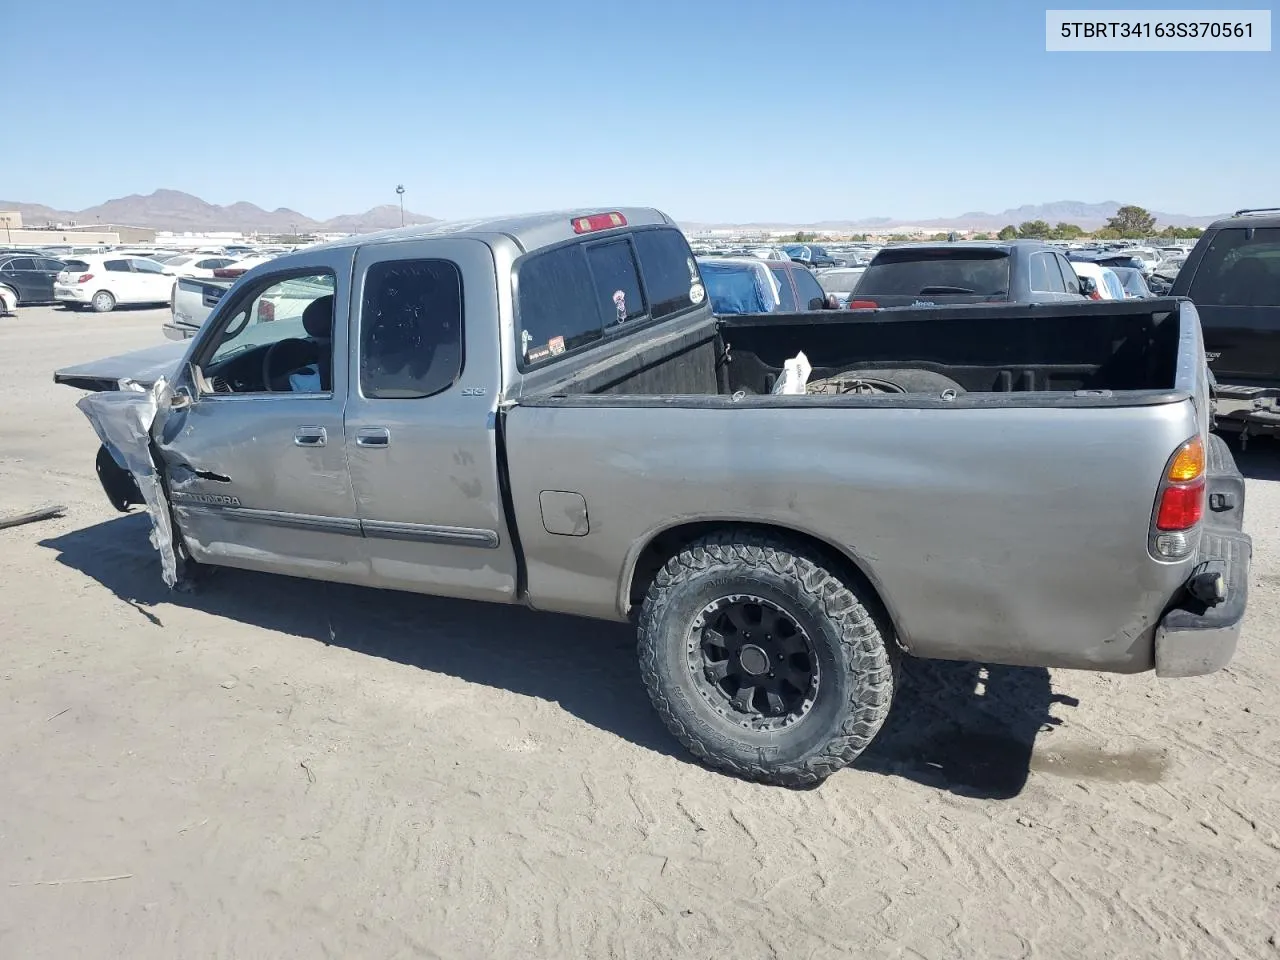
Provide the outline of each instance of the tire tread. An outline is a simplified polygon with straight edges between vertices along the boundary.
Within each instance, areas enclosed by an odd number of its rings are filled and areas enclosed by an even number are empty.
[[[641,674],[651,701],[670,733],[707,766],[751,780],[787,786],[813,786],[854,761],[875,737],[888,714],[896,679],[894,644],[886,639],[875,619],[850,588],[805,549],[766,533],[730,531],[710,534],[690,544],[669,559],[652,580],[641,609],[638,648]],[[862,679],[853,685],[843,720],[824,745],[796,764],[741,763],[720,753],[677,715],[662,688],[658,664],[659,648],[664,641],[659,620],[674,588],[690,577],[721,566],[730,576],[735,570],[745,573],[763,566],[792,579],[820,602],[824,614],[836,625],[847,672]]]

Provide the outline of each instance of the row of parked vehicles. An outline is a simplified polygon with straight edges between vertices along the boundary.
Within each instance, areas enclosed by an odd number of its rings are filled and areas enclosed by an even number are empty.
[[[108,312],[120,305],[147,305],[172,303],[179,279],[223,279],[229,281],[279,254],[272,250],[215,251],[179,252],[125,247],[105,252],[54,255],[42,249],[0,249],[0,313],[11,312],[20,305],[58,303],[72,309],[89,307],[98,312]]]
[[[1280,217],[1243,215],[1210,228],[1177,280],[1192,297],[1095,300],[1065,250],[1031,242],[886,247],[867,268],[854,294],[867,309],[819,310],[821,287],[805,265],[762,260],[747,283],[715,258],[698,260],[671,218],[652,208],[614,208],[415,227],[315,246],[258,266],[228,286],[182,342],[58,370],[55,380],[90,392],[78,402],[101,440],[96,471],[116,508],[147,507],[166,583],[197,580],[213,567],[234,567],[636,623],[641,678],[667,728],[698,758],[722,771],[779,784],[812,785],[855,759],[879,732],[893,700],[904,656],[1181,677],[1215,672],[1233,657],[1246,605],[1252,541],[1242,530],[1245,483],[1214,423],[1214,369],[1280,378]],[[759,309],[788,289],[788,309]],[[734,296],[756,310],[718,312]]]
[[[813,267],[812,247],[803,247],[804,256],[785,256],[787,248],[756,248],[738,256],[711,255],[698,258],[705,271],[714,308],[718,313],[748,313],[801,310],[975,302],[1044,302],[1083,297],[1095,300],[1145,299],[1154,296],[1153,283],[1166,293],[1172,278],[1159,275],[1132,251],[1069,248],[1032,240],[893,244],[879,249],[866,264]],[[819,289],[815,290],[805,275],[811,274]]]

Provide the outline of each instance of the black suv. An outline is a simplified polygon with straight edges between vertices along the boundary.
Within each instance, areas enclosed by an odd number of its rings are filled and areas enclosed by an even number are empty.
[[[54,302],[54,281],[58,273],[65,269],[64,262],[36,254],[0,252],[0,313],[8,312],[19,304]]]
[[[1199,312],[1207,355],[1214,380],[1215,406],[1218,427],[1248,434],[1280,434],[1280,208],[1242,210],[1209,226],[1188,257],[1174,282],[1169,295],[1190,297]]]
[[[847,301],[851,309],[910,306],[920,307],[987,302],[1077,302],[1090,294],[1092,287],[1077,276],[1067,259],[1053,246],[1034,240],[1014,240],[1010,241],[905,243],[888,246],[878,251]]]

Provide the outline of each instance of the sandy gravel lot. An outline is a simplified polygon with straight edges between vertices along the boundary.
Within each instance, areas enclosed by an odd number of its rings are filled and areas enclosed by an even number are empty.
[[[98,315],[31,307],[0,321],[0,515],[63,502],[66,517],[0,532],[0,957],[26,958],[694,958],[1280,957],[1280,446],[1257,443],[1241,461],[1249,478],[1247,526],[1255,539],[1253,593],[1245,637],[1232,667],[1212,677],[1178,681],[953,664],[912,664],[887,729],[860,764],[807,793],[756,786],[711,773],[689,761],[652,714],[637,676],[631,631],[615,625],[226,571],[193,596],[165,592],[143,514],[120,516],[107,505],[93,473],[94,433],[74,405],[78,392],[50,382],[54,367],[159,342],[161,312],[140,310]]]

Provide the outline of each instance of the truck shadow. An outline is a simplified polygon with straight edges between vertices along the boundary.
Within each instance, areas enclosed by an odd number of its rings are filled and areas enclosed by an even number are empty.
[[[855,764],[859,768],[887,775],[901,776],[960,795],[993,799],[1011,799],[1020,793],[1028,778],[1037,734],[1063,722],[1049,713],[1052,705],[1078,706],[1076,698],[1053,693],[1048,669],[989,665],[971,662],[907,659],[903,662],[899,685],[889,717],[879,736]]]
[[[1227,435],[1227,440],[1238,467],[1246,479],[1273,481],[1280,480],[1280,445],[1274,437],[1253,437],[1248,440],[1246,447],[1242,450],[1238,436]]]
[[[636,667],[634,630],[630,625],[580,619],[521,608],[438,598],[234,570],[220,570],[192,592],[169,591],[160,580],[158,558],[148,542],[149,522],[140,512],[40,542],[63,564],[97,581],[162,630],[165,604],[195,609],[209,614],[556,703],[578,718],[642,747],[691,763],[695,762],[666,731],[649,704]],[[1026,782],[1035,735],[1054,720],[1048,714],[1054,700],[1046,670],[907,659],[900,689],[888,722],[856,767],[876,773],[903,777],[963,795],[999,798],[1014,797]]]

